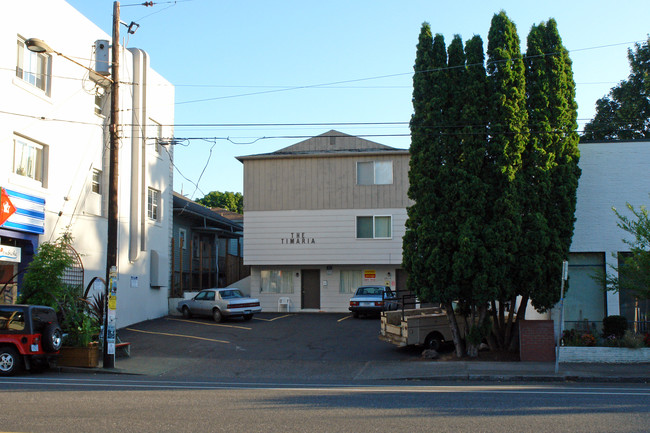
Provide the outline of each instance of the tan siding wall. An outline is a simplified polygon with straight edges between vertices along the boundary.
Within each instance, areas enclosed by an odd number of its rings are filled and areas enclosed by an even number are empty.
[[[344,209],[405,208],[412,203],[407,197],[408,183],[409,155],[381,155],[379,156],[364,155],[328,157],[297,157],[258,159],[248,159],[244,161],[244,187],[245,211]],[[356,162],[361,161],[390,161],[393,160],[393,185],[356,185]]]

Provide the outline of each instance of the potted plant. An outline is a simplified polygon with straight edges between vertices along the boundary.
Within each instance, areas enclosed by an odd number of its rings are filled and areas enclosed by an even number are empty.
[[[81,286],[66,284],[62,278],[66,270],[72,266],[75,260],[71,248],[72,239],[68,232],[53,242],[46,242],[40,245],[38,251],[29,265],[24,276],[19,302],[51,306],[57,313],[64,336],[64,346],[60,352],[59,365],[90,367],[98,366],[99,355],[98,344],[96,343],[99,327],[87,302],[83,295]]]

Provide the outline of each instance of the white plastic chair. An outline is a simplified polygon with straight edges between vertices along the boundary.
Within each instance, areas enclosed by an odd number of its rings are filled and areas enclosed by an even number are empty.
[[[281,310],[281,306],[285,305],[284,306],[286,307],[286,311],[289,312],[290,310],[291,299],[288,297],[280,297],[278,300],[278,312],[282,311]]]

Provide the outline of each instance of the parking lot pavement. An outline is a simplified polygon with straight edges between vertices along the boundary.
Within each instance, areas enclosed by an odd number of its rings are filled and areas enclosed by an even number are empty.
[[[217,323],[208,318],[183,319],[175,315],[136,324],[117,331],[120,339],[131,343],[131,357],[116,359],[116,367],[136,373],[160,375],[191,375],[227,378],[240,377],[252,377],[322,379],[334,376],[339,379],[351,379],[364,370],[369,362],[387,362],[417,360],[419,353],[409,349],[399,349],[378,339],[380,324],[378,318],[353,319],[349,314],[287,314],[261,313],[248,322],[240,319]]]

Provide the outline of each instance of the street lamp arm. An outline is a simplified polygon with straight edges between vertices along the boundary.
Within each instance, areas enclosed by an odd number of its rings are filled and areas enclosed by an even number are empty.
[[[92,73],[98,73],[90,68],[65,55],[60,52],[54,50],[46,43],[42,40],[35,38],[30,38],[25,41],[25,44],[28,50],[37,53],[44,53],[49,54],[53,53],[64,58],[81,67]],[[102,75],[102,79],[104,79],[112,83],[114,83],[112,79]]]

